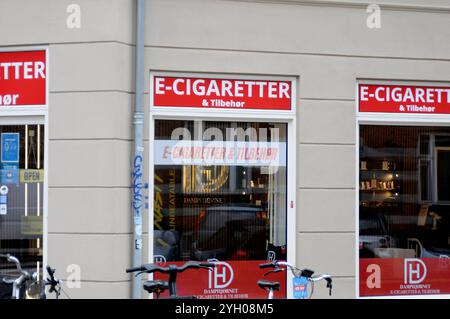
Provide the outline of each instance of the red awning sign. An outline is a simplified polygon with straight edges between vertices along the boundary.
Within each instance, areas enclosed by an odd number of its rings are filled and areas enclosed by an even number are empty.
[[[391,113],[442,114],[450,114],[450,87],[413,86],[397,85],[359,84],[359,112]]]
[[[248,109],[271,110],[292,110],[292,81],[275,81],[248,79],[222,79],[166,76],[155,76],[153,82],[153,106],[160,107],[186,107],[220,109]]]
[[[37,51],[4,52],[0,52],[0,107],[9,106],[46,106],[47,90],[47,71],[46,50],[39,50]]]

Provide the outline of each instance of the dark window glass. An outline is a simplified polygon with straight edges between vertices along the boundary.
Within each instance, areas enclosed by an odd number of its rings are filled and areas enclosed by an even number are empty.
[[[44,125],[6,125],[0,127],[0,136],[1,140],[0,149],[0,188],[4,191],[0,193],[0,254],[10,254],[18,258],[21,263],[22,268],[31,273],[37,272],[38,280],[42,278],[43,247],[44,175]],[[0,279],[0,295],[10,293],[10,289],[3,284],[2,277],[17,278],[18,273],[14,264],[7,262],[5,258],[0,258],[0,271],[2,275]]]
[[[364,125],[360,127],[359,220],[360,295],[364,296],[446,294],[450,293],[450,127],[388,126]]]
[[[286,128],[286,124],[245,122],[181,121],[157,120],[155,128],[155,149],[162,152],[155,152],[154,233],[154,254],[168,261],[203,260],[214,258],[221,260],[266,260],[270,251],[278,252],[277,259],[285,259],[286,245]],[[224,153],[207,154],[208,160],[197,165],[188,160],[181,164],[171,162],[164,154],[158,157],[165,150],[167,154],[175,152],[175,147],[169,143],[172,137],[177,140],[182,136],[188,141],[241,142],[223,145]],[[250,151],[256,142],[266,143],[271,142],[281,162],[269,169],[252,160],[256,155]],[[229,155],[230,145],[235,145],[236,155],[251,158],[245,164],[231,161],[225,165],[214,165],[215,159]]]

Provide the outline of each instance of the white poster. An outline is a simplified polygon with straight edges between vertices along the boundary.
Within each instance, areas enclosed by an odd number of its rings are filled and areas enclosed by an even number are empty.
[[[276,142],[254,142],[212,141],[201,141],[197,140],[193,141],[185,140],[155,140],[154,148],[154,165],[210,165],[233,166],[274,166],[272,167],[286,166],[286,143]]]

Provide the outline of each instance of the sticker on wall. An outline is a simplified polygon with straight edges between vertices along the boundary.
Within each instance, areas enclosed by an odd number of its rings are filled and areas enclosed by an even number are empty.
[[[1,133],[1,160],[2,168],[9,169],[17,169],[19,165],[20,146],[20,137],[19,133]]]
[[[19,169],[16,169],[12,168],[14,169],[1,169],[0,172],[0,183],[10,185],[15,184],[13,185],[19,186]]]
[[[8,188],[6,185],[2,185],[0,188],[0,215],[7,215],[7,211],[8,199],[7,194],[8,196]]]

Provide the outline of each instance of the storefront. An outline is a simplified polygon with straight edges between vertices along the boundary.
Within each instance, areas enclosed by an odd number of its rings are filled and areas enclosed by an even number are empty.
[[[195,295],[201,298],[264,298],[266,293],[255,284],[267,271],[259,269],[258,265],[269,259],[295,261],[295,253],[295,191],[295,118],[297,87],[295,78],[208,74],[204,73],[171,73],[151,72],[150,137],[150,178],[150,211],[154,211],[148,228],[154,230],[150,240],[150,255],[160,262],[184,262],[190,260],[214,260],[220,262],[213,272],[194,272],[181,276],[179,280],[179,294],[184,295]],[[272,275],[271,279],[281,281],[280,298],[288,296],[290,284],[285,272]]]
[[[0,190],[0,254],[10,254],[16,256],[21,262],[23,268],[31,273],[37,272],[38,278],[42,278],[42,270],[46,261],[46,235],[47,197],[47,144],[48,66],[48,48],[38,47],[5,48],[0,51],[0,125],[1,147]],[[3,276],[15,273],[15,266],[2,258],[0,262],[0,270]]]
[[[357,196],[359,239],[358,245],[359,255],[359,297],[382,297],[417,296],[448,297],[450,292],[450,141],[450,88],[447,84],[434,83],[361,81],[358,85],[357,154],[359,165],[357,174],[359,189]]]
[[[333,298],[449,297],[449,218],[450,106],[450,43],[448,39],[450,5],[438,0],[386,0],[377,7],[360,0],[273,1],[235,0],[146,0],[139,20],[137,1],[111,0],[97,1],[77,0],[77,6],[61,1],[0,1],[0,78],[0,253],[14,253],[31,272],[51,264],[70,298],[149,298],[140,281],[124,270],[139,263],[218,259],[219,265],[214,272],[190,271],[178,276],[178,294],[194,294],[202,298],[266,298],[256,282],[260,279],[277,280],[283,284],[276,297],[293,297],[291,273],[283,272],[266,276],[257,264],[268,259],[285,259],[298,267],[333,275]],[[315,286],[313,298],[330,298],[323,281]],[[10,274],[14,266],[0,259],[0,275]],[[379,27],[370,22],[379,17]]]

